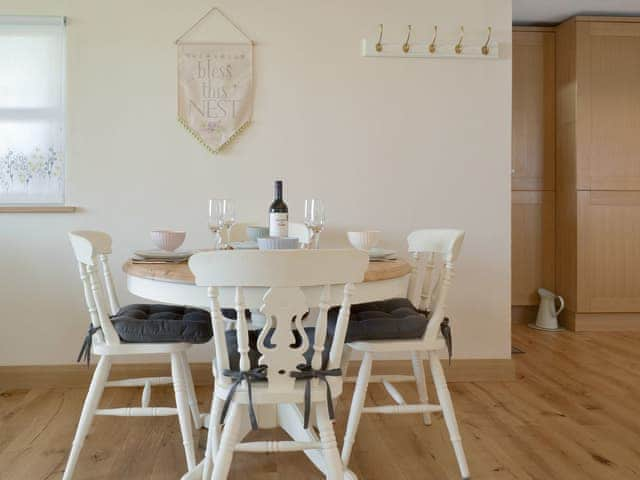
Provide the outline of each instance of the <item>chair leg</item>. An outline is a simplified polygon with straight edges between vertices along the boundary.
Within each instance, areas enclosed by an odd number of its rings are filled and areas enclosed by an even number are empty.
[[[225,424],[223,429],[219,447],[215,456],[212,480],[226,480],[230,470],[235,447],[239,440],[242,420],[242,409],[245,406],[233,402],[230,408],[230,412],[225,420]]]
[[[216,396],[214,391],[211,404],[207,440],[204,461],[203,480],[209,480],[211,476],[212,465],[220,443],[220,418],[224,401]]]
[[[173,383],[180,426],[186,458],[187,468],[189,472],[194,468],[196,464],[195,460],[194,445],[188,400],[187,387],[184,375],[184,370],[181,359],[181,353],[171,353],[171,370],[173,379]]]
[[[199,408],[191,371],[186,352],[181,352],[181,361],[184,371],[184,376],[187,387],[188,401],[195,428],[197,430],[202,428],[203,424]]]
[[[320,439],[322,444],[322,451],[326,466],[326,478],[329,480],[343,480],[345,468],[340,456],[333,426],[328,414],[326,402],[318,402],[315,406],[317,422],[318,426]]]
[[[346,376],[348,368],[352,355],[353,350],[349,347],[349,345],[345,343],[344,345],[343,354],[341,361],[341,365],[342,375]]]
[[[72,444],[69,456],[63,476],[63,480],[71,480],[83,445],[90,428],[105,387],[109,374],[111,366],[111,359],[107,356],[101,356],[98,362],[92,378],[88,393],[85,399],[78,425]]]
[[[413,372],[416,379],[416,382],[420,403],[424,404],[428,404],[429,402],[423,362],[422,352],[412,352],[412,360]],[[423,414],[423,421],[425,425],[431,425],[431,415],[428,411]]]
[[[436,388],[439,403],[442,408],[444,419],[448,430],[462,478],[466,479],[470,478],[469,470],[460,435],[450,394],[447,385],[443,370],[437,352],[429,352],[429,359],[433,378]]]
[[[341,457],[345,467],[348,465],[352,451],[360,419],[365,402],[369,379],[371,374],[372,360],[372,355],[365,351],[358,374],[345,433]]]

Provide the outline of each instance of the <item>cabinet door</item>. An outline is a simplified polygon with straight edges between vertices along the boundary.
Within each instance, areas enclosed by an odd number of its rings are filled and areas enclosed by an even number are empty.
[[[554,71],[555,67],[554,32],[513,32],[512,75],[512,190],[554,190],[555,125],[555,86]]]
[[[588,22],[577,22],[577,90],[578,94],[577,115],[577,189],[596,190],[640,190],[640,23]]]
[[[536,290],[541,287],[554,290],[554,236],[554,192],[546,191],[512,191],[512,305],[536,305],[540,302]]]
[[[640,191],[579,191],[578,196],[578,311],[587,313],[592,312],[640,312]]]

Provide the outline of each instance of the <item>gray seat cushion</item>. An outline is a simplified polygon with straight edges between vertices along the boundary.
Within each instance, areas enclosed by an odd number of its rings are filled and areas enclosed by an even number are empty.
[[[428,323],[426,315],[416,309],[407,298],[395,298],[386,300],[351,305],[350,316],[345,342],[377,340],[417,339],[421,337],[424,333]],[[328,330],[333,337],[337,321],[339,307],[334,307],[329,310]]]
[[[237,339],[237,334],[236,330],[226,330],[226,341],[229,358],[230,370],[239,370],[239,364],[240,356],[238,352]],[[249,353],[250,366],[252,369],[258,367],[258,360],[261,355],[257,348],[257,340],[261,330],[249,330]],[[305,331],[309,339],[309,347],[303,355],[308,365],[310,364],[313,354],[313,345],[315,337],[315,328],[306,326]],[[327,335],[323,356],[322,368],[326,368],[328,361],[332,338],[328,333]],[[273,347],[270,341],[273,334],[273,328],[267,335],[265,342],[266,347]],[[293,346],[299,346],[301,342],[301,338],[297,331],[294,330],[295,341]]]
[[[123,343],[173,343],[182,342],[198,344],[208,342],[212,336],[212,327],[209,312],[201,309],[180,306],[153,304],[134,304],[122,307],[117,314],[111,318],[114,327]]]

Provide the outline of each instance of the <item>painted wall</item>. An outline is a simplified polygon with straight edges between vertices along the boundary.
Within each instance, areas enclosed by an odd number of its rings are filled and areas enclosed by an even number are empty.
[[[329,229],[324,236],[323,245],[346,245],[345,230],[375,227],[383,231],[383,246],[406,251],[406,234],[419,227],[459,227],[468,231],[450,299],[450,315],[454,318],[455,351],[457,358],[508,358],[510,354],[510,163],[511,112],[510,0],[425,0],[379,1],[221,0],[218,4],[256,41],[255,64],[256,97],[253,124],[226,153],[212,157],[176,122],[176,51],[173,41],[212,5],[208,0],[170,1],[1,0],[0,13],[68,15],[68,203],[82,208],[79,214],[0,214],[0,365],[72,363],[88,322],[83,303],[81,289],[66,232],[75,229],[102,229],[114,235],[113,263],[122,303],[132,302],[119,267],[135,248],[151,247],[147,232],[156,227],[188,230],[186,247],[204,247],[211,241],[206,225],[207,201],[211,196],[237,199],[241,221],[264,220],[271,199],[273,178],[284,177],[292,219],[301,220],[304,197],[316,196],[326,200]],[[407,23],[413,23],[417,37],[427,39],[435,22],[443,33],[465,25],[471,41],[480,42],[486,25],[492,25],[506,52],[499,61],[461,60],[372,59],[360,57],[360,38],[375,35],[380,22],[385,23],[385,38],[403,41]],[[193,350],[191,359],[205,361],[211,357],[208,345]]]

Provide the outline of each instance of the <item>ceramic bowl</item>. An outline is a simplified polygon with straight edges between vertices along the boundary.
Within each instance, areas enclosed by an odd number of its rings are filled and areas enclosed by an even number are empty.
[[[151,232],[151,240],[159,249],[170,252],[175,250],[183,244],[187,233],[183,231],[163,230],[155,230]]]
[[[246,227],[246,234],[248,240],[257,241],[258,238],[269,237],[269,228],[260,226],[250,225]]]
[[[257,239],[258,245],[260,250],[274,250],[295,249],[299,248],[299,240],[294,237],[263,237]]]
[[[348,239],[352,246],[357,249],[367,251],[374,247],[378,244],[379,240],[380,231],[374,230],[369,231],[351,232],[347,232]]]

